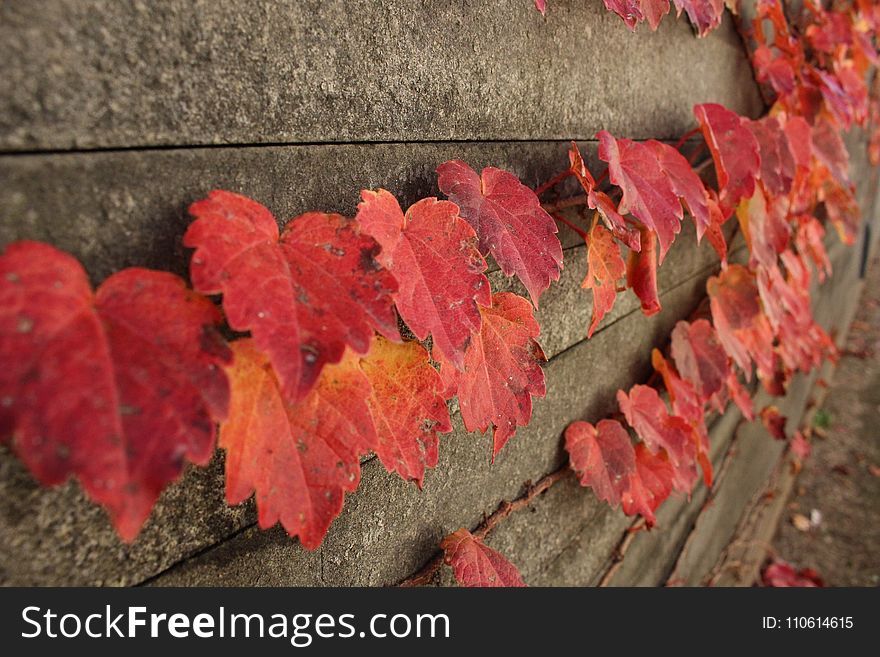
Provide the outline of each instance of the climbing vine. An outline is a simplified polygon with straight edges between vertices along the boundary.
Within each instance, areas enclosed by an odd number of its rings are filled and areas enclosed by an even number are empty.
[[[705,237],[719,255],[722,271],[708,280],[709,311],[675,326],[668,354],[653,350],[654,380],[617,393],[620,413],[595,423],[576,421],[564,433],[572,470],[597,496],[652,525],[657,507],[674,491],[689,493],[701,477],[712,485],[706,414],[734,402],[749,419],[755,415],[746,385],[755,376],[770,394],[781,395],[794,372],[808,372],[836,352],[832,340],[811,316],[811,262],[821,280],[832,272],[823,244],[825,216],[847,244],[856,238],[859,216],[840,132],[880,114],[866,81],[878,58],[873,44],[880,22],[880,10],[869,1],[839,2],[829,11],[810,1],[796,22],[789,22],[778,0],[760,0],[752,23],[739,19],[758,79],[773,98],[769,114],[753,121],[714,103],[694,107],[697,127],[676,145],[596,134],[605,170],[594,176],[573,142],[567,168],[534,191],[510,173],[489,166],[478,173],[459,160],[443,163],[437,169],[439,189],[448,200],[423,198],[404,211],[389,190],[363,190],[355,218],[312,211],[279,225],[271,211],[252,199],[219,189],[191,205],[184,245],[191,248],[190,287],[175,275],[138,268],[119,271],[93,290],[80,263],[48,244],[26,241],[9,244],[0,260],[0,435],[42,484],[53,485],[75,476],[91,499],[104,506],[122,540],[134,540],[163,489],[189,464],[206,465],[217,444],[226,451],[226,498],[233,505],[255,496],[260,527],[280,524],[307,548],[317,548],[359,480],[361,457],[373,451],[387,470],[422,487],[426,469],[437,466],[441,434],[452,430],[448,402],[455,396],[467,430],[491,431],[494,457],[531,417],[532,399],[546,394],[534,307],[563,269],[557,223],[568,225],[586,243],[587,269],[583,287],[592,291],[591,337],[623,288],[634,291],[646,316],[660,311],[656,271],[690,215],[699,241]],[[441,545],[460,583],[467,585],[521,585],[516,569],[464,528]],[[645,20],[653,30],[670,7],[668,0],[604,1],[632,27]],[[720,0],[674,0],[703,36],[719,24],[724,8]],[[735,216],[749,249],[747,264],[728,263],[723,226]],[[519,278],[529,296],[492,291],[486,273],[490,255],[506,276]],[[757,413],[776,437],[784,439],[784,418],[771,405]],[[718,189],[705,184],[706,169],[692,166],[709,148]],[[569,177],[577,180],[581,193],[561,200],[555,191]],[[873,135],[869,152],[876,165],[880,138]]]

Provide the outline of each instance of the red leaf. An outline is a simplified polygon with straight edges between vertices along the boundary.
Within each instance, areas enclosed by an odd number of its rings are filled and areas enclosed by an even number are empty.
[[[534,0],[535,2],[536,9],[543,15],[545,14],[546,8],[546,1],[544,0]]]
[[[135,268],[123,270],[108,278],[93,294],[84,270],[74,258],[44,243],[20,242],[10,245],[0,259],[0,396],[4,409],[3,425],[12,431],[11,446],[41,483],[54,486],[75,475],[91,498],[105,507],[118,533],[126,542],[134,539],[163,488],[179,476],[187,460],[204,466],[214,452],[215,422],[226,416],[229,399],[229,384],[219,366],[230,360],[230,352],[213,328],[222,319],[212,303],[187,289],[183,281],[171,274]]]
[[[750,265],[753,269],[759,265],[774,266],[778,260],[778,256],[788,245],[790,238],[790,228],[786,220],[785,208],[780,205],[778,198],[770,201],[771,205],[767,206],[767,198],[761,184],[756,184],[753,196],[740,202],[736,212],[750,250]]]
[[[696,459],[702,469],[706,486],[710,487],[712,483],[713,469],[709,452],[710,448],[708,432],[705,422],[706,417],[703,400],[701,400],[692,383],[680,377],[673,366],[667,362],[658,349],[652,349],[652,363],[656,372],[660,373],[667,391],[669,395],[673,414],[685,420],[691,428],[696,450]]]
[[[628,423],[652,452],[656,453],[663,449],[667,452],[675,470],[674,486],[678,490],[689,492],[697,480],[696,460],[697,448],[690,425],[682,418],[669,414],[665,404],[655,389],[644,385],[636,385],[631,388],[629,395],[619,389],[617,393],[618,404]]]
[[[760,153],[760,177],[768,191],[773,195],[785,195],[790,191],[795,173],[795,159],[789,147],[789,141],[778,119],[773,116],[767,116],[757,121],[750,121],[746,123],[759,145]]]
[[[677,15],[680,16],[683,10],[686,12],[690,21],[696,28],[700,37],[704,37],[710,32],[719,26],[723,15],[724,7],[724,0],[673,0],[677,10]]]
[[[359,484],[361,456],[378,444],[367,399],[370,393],[370,382],[359,368],[356,356],[349,351],[340,363],[325,367],[314,388],[302,401],[292,404],[284,400],[268,360],[251,339],[233,342],[235,361],[229,372],[233,394],[229,417],[220,428],[220,446],[226,449],[226,497],[230,505],[245,501],[255,490],[259,524],[264,530],[279,521],[291,536],[298,535],[303,546],[313,550],[320,545],[332,521],[342,510],[345,493],[354,491]]]
[[[796,570],[793,566],[782,560],[777,559],[767,566],[762,573],[762,581],[765,586],[772,587],[824,587],[824,583],[818,573],[811,569],[806,569]]]
[[[531,417],[533,397],[543,397],[546,392],[544,374],[540,364],[546,359],[536,340],[540,330],[527,299],[511,293],[495,293],[491,308],[482,308],[482,330],[471,343],[465,355],[464,370],[460,371],[450,365],[438,351],[432,351],[432,357],[441,364],[440,374],[446,385],[447,394],[458,394],[462,418],[468,431],[479,430],[483,432],[493,425],[493,458],[514,434],[517,427],[527,425]]]
[[[803,256],[809,256],[816,266],[820,281],[824,281],[826,277],[832,275],[832,267],[824,245],[825,230],[821,223],[814,217],[809,215],[801,215],[798,219],[798,226],[795,241],[798,251]]]
[[[623,493],[628,489],[630,476],[636,470],[635,455],[628,433],[620,423],[615,420],[602,419],[596,426],[584,421],[573,422],[565,429],[565,446],[570,458],[571,466],[578,475],[581,485],[591,487],[598,498],[604,500],[614,507],[620,504]]]
[[[592,318],[587,337],[591,337],[604,315],[612,309],[617,295],[617,281],[626,274],[626,266],[621,255],[619,246],[615,242],[612,234],[601,225],[597,223],[591,231],[587,243],[588,272],[582,284],[583,288],[593,289],[593,309]]]
[[[635,471],[629,476],[629,486],[622,492],[621,499],[623,511],[628,515],[642,514],[649,528],[656,524],[654,512],[671,494],[673,487],[674,469],[665,451],[654,454],[648,449],[644,443],[638,443],[635,447]]]
[[[808,458],[811,453],[811,445],[800,431],[796,431],[791,441],[790,447],[793,454],[799,459],[804,460]]]
[[[634,30],[637,23],[643,21],[645,17],[642,13],[641,4],[641,0],[604,0],[605,7],[620,16],[630,30]]]
[[[781,414],[776,406],[770,405],[761,410],[760,417],[762,423],[769,433],[777,440],[786,440],[785,427],[787,418]]]
[[[752,59],[758,82],[770,84],[776,93],[783,97],[793,92],[796,84],[794,67],[791,58],[784,54],[774,55],[773,51],[762,43],[754,51]]]
[[[761,161],[757,142],[741,117],[719,104],[708,103],[694,106],[694,114],[698,121],[705,139],[710,149],[715,165],[723,205],[733,207],[742,197],[751,197],[754,191],[754,181],[759,172]]]
[[[640,0],[641,12],[647,22],[652,30],[656,30],[663,16],[669,13],[670,9],[669,0]]]
[[[827,119],[822,118],[818,120],[812,128],[811,141],[813,147],[812,151],[821,164],[825,166],[841,185],[849,186],[849,156],[841,137],[839,129]]]
[[[706,232],[706,236],[709,242],[718,255],[723,267],[727,267],[727,243],[721,226],[727,220],[719,204],[717,194],[712,190],[707,190],[707,199],[709,210],[710,221]]]
[[[710,278],[707,283],[713,322],[722,346],[750,379],[752,368],[750,363],[754,360],[762,377],[772,379],[775,371],[775,359],[773,349],[773,332],[760,303],[755,276],[743,266],[734,264],[718,276]]]
[[[691,323],[679,321],[672,333],[671,340],[671,351],[677,369],[683,378],[692,384],[700,400],[704,403],[711,401],[717,410],[721,412],[726,401],[726,381],[730,371],[729,357],[724,350],[715,330],[707,320],[699,319]]]
[[[444,551],[444,561],[452,567],[456,580],[461,586],[470,587],[526,587],[518,570],[498,552],[490,548],[463,527],[445,538],[440,546]]]
[[[587,168],[575,142],[571,142],[569,153],[570,165],[570,171],[578,180],[586,193],[589,207],[596,209],[608,229],[629,248],[635,251],[640,251],[640,234],[638,230],[627,225],[625,220],[619,212],[617,206],[608,195],[603,192],[595,190],[595,180]]]
[[[207,198],[191,205],[190,213],[196,218],[185,233],[184,245],[195,248],[190,269],[195,289],[206,294],[223,294],[223,308],[232,329],[251,332],[256,346],[268,357],[282,385],[284,395],[292,402],[303,398],[313,386],[324,365],[340,361],[346,346],[365,354],[375,329],[391,339],[399,339],[391,294],[397,289],[393,277],[374,262],[380,248],[372,238],[359,233],[354,222],[337,214],[307,213],[289,222],[280,237],[275,220],[267,209],[251,199],[224,191],[212,191]]]
[[[753,401],[749,392],[740,382],[735,371],[731,369],[726,382],[728,391],[731,399],[741,411],[743,415],[748,421],[752,421],[754,418]]]
[[[641,302],[641,308],[644,315],[649,316],[658,313],[661,309],[657,287],[657,273],[656,240],[655,234],[643,228],[641,232],[641,242],[642,248],[640,252],[631,251],[628,256],[627,267],[627,286],[632,289]]]
[[[833,182],[827,182],[821,192],[821,197],[829,218],[834,226],[841,241],[848,245],[854,244],[858,235],[858,231],[861,221],[861,213],[858,203],[855,198],[854,189],[851,184],[845,187]]]
[[[662,170],[668,178],[674,192],[686,205],[687,209],[692,216],[696,226],[698,243],[710,225],[711,221],[709,210],[707,192],[705,186],[688,161],[678,150],[667,144],[655,140],[651,140],[646,143],[653,149]]]
[[[656,232],[661,245],[660,255],[661,263],[680,228],[680,224],[683,214],[681,205],[669,179],[663,170],[653,150],[644,144],[626,139],[617,139],[604,130],[597,133],[600,143],[598,154],[601,159],[609,164],[610,181],[619,186],[623,193],[619,208],[621,213],[630,212],[647,227]]]
[[[550,282],[558,280],[562,266],[562,247],[556,235],[557,229],[555,222],[543,209],[537,196],[511,173],[492,167],[483,168],[481,177],[462,161],[454,160],[440,165],[437,170],[439,188],[461,208],[461,214],[474,228],[479,239],[481,251],[485,254],[491,253],[506,276],[516,274],[524,284],[533,302],[537,306],[539,297],[549,286]]]
[[[424,341],[431,334],[435,346],[457,367],[463,367],[465,350],[480,327],[481,320],[478,304],[491,305],[491,293],[489,283],[484,273],[488,266],[476,247],[476,237],[472,228],[458,216],[458,208],[452,203],[429,198],[417,202],[404,214],[394,196],[381,188],[378,192],[363,191],[356,219],[363,230],[374,237],[382,248],[376,259],[396,277],[399,288],[393,295],[400,315],[417,338]]]
[[[788,143],[789,149],[797,167],[804,169],[810,169],[813,151],[812,136],[812,129],[805,119],[799,116],[790,116],[785,120],[784,130]]]
[[[428,359],[428,352],[417,342],[393,343],[377,336],[368,355],[361,359],[360,366],[370,383],[371,391],[367,401],[376,431],[377,441],[374,451],[389,472],[396,472],[405,479],[413,479],[421,488],[425,469],[436,466],[438,458],[438,433],[451,431],[450,419],[443,393],[443,381]]]

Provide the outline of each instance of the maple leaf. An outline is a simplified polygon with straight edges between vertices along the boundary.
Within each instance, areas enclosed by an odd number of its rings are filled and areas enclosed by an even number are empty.
[[[778,440],[786,440],[785,427],[787,418],[781,414],[777,406],[770,405],[761,410],[759,415],[763,425],[772,436]]]
[[[452,567],[458,585],[468,587],[526,587],[518,570],[502,554],[488,547],[466,529],[462,528],[444,538],[440,546],[444,553],[444,561]]]
[[[220,366],[230,360],[230,352],[214,328],[222,318],[210,301],[188,290],[182,280],[171,274],[137,268],[123,270],[106,279],[93,294],[83,267],[71,256],[38,241],[11,243],[0,258],[0,387],[4,429],[11,429],[11,446],[41,484],[54,485],[76,476],[89,497],[106,508],[118,533],[125,541],[133,541],[163,488],[179,476],[187,460],[203,466],[212,458],[215,441],[215,422],[226,416],[230,387]]]
[[[480,176],[465,163],[459,160],[452,160],[440,165],[437,169],[439,186],[442,192],[459,206],[461,214],[473,227],[479,239],[480,248],[484,255],[491,253],[506,276],[517,275],[528,291],[533,302],[537,307],[539,298],[552,282],[559,279],[563,257],[555,222],[543,209],[536,194],[511,173],[492,167],[485,167]]]
[[[617,139],[605,130],[596,133],[600,143],[598,152],[600,159],[608,163],[610,181],[621,188],[623,193],[619,208],[621,213],[630,212],[646,226],[657,234],[660,244],[660,257],[661,263],[680,228],[680,223],[683,216],[682,207],[669,179],[663,170],[653,150],[647,145],[627,139]]]
[[[779,255],[788,245],[790,238],[790,227],[786,220],[785,208],[780,206],[778,202],[770,201],[772,205],[768,208],[766,195],[760,183],[755,186],[755,191],[751,198],[741,201],[737,208],[736,213],[750,250],[750,265],[754,268],[759,265],[772,266],[776,264]]]
[[[726,220],[724,213],[720,205],[717,193],[713,190],[707,188],[707,202],[709,209],[709,215],[710,219],[708,227],[705,234],[710,244],[718,255],[723,268],[727,266],[727,245],[722,226]]]
[[[593,293],[593,307],[592,318],[587,337],[591,337],[601,320],[613,307],[617,294],[617,281],[626,274],[626,266],[620,252],[620,248],[615,242],[612,234],[601,225],[597,223],[590,232],[587,247],[588,272],[582,284],[583,288],[591,289]]]
[[[391,295],[398,288],[393,276],[375,262],[380,246],[370,237],[359,232],[354,222],[339,215],[311,212],[290,221],[281,235],[274,218],[265,207],[246,197],[224,191],[212,191],[207,198],[190,205],[190,212],[195,218],[184,235],[184,244],[195,249],[189,269],[195,290],[207,294],[223,293],[223,307],[230,326],[237,331],[250,331],[258,348],[266,353],[282,385],[283,394],[292,402],[303,398],[313,386],[324,365],[340,361],[347,345],[359,353],[366,353],[375,329],[390,339],[400,340]]]
[[[644,20],[641,7],[641,0],[603,0],[606,8],[615,13],[622,19],[629,29],[634,31],[636,24]]]
[[[446,387],[447,395],[457,394],[463,421],[468,431],[485,431],[493,425],[493,459],[515,432],[517,427],[527,425],[531,417],[533,397],[544,397],[546,390],[544,373],[540,363],[547,359],[535,339],[540,330],[527,299],[512,293],[494,293],[492,307],[482,309],[482,329],[471,343],[465,355],[463,372],[451,366],[437,350],[432,351],[432,356],[441,366],[440,373]]]
[[[367,402],[371,412],[377,438],[374,451],[389,472],[396,472],[405,479],[412,479],[421,487],[426,469],[436,466],[438,458],[438,432],[451,432],[450,418],[443,393],[443,380],[429,362],[427,351],[416,342],[394,343],[377,336],[368,354],[360,360],[360,366],[370,383],[371,389]]]
[[[854,189],[851,184],[845,187],[828,180],[820,192],[820,196],[828,215],[842,242],[848,245],[854,244],[858,235],[858,231],[861,220],[861,212],[855,197]]]
[[[705,37],[710,32],[719,26],[721,21],[724,9],[724,0],[673,0],[677,10],[677,16],[681,15],[682,11],[686,12],[691,23],[695,26],[700,37]]]
[[[817,269],[820,281],[823,281],[832,274],[832,267],[824,245],[825,230],[821,223],[814,217],[810,215],[800,215],[798,219],[798,224],[795,241],[798,252],[802,255],[810,257]]]
[[[364,190],[356,219],[363,231],[375,238],[382,248],[376,259],[395,276],[399,288],[393,295],[399,313],[415,336],[422,341],[431,335],[435,346],[457,367],[463,367],[465,350],[482,325],[478,305],[491,305],[490,284],[484,272],[488,266],[476,246],[476,236],[470,225],[460,218],[455,204],[430,198],[419,201],[403,213],[395,197],[384,189],[376,192]]]
[[[586,421],[575,421],[565,429],[565,447],[568,452],[572,469],[577,473],[581,485],[592,488],[597,497],[615,507],[620,504],[623,493],[628,489],[630,476],[636,470],[635,455],[629,435],[625,428],[616,420],[602,419],[595,426]]]
[[[606,193],[595,189],[595,180],[589,171],[575,142],[571,142],[571,146],[569,151],[570,165],[569,171],[576,177],[587,195],[588,206],[597,211],[608,229],[629,248],[635,251],[640,251],[640,234],[638,229],[627,225],[616,204]]]
[[[754,181],[759,172],[761,163],[759,145],[741,117],[719,104],[707,103],[694,106],[693,111],[714,160],[723,205],[733,207],[742,197],[751,197],[754,191]]]
[[[695,223],[697,234],[698,244],[711,222],[707,192],[705,186],[688,161],[678,150],[667,144],[650,139],[647,144],[654,152],[661,169],[666,175],[674,192],[685,204]]]
[[[747,420],[751,422],[754,418],[753,401],[747,389],[740,382],[734,369],[731,368],[726,382],[727,388],[730,398],[739,409]]]
[[[622,510],[628,515],[641,514],[649,528],[656,524],[654,513],[661,503],[669,497],[673,489],[674,469],[666,452],[662,451],[656,454],[652,453],[644,443],[637,443],[634,449],[635,459],[635,471],[629,475],[629,484],[621,495]]]
[[[772,379],[775,368],[775,355],[773,351],[773,331],[761,305],[755,275],[741,265],[733,264],[719,275],[709,279],[707,285],[713,322],[722,346],[745,373],[747,380],[751,377],[753,359],[762,378]]]
[[[640,240],[642,247],[640,252],[630,251],[627,262],[627,286],[632,289],[641,302],[641,308],[644,315],[649,316],[656,314],[661,310],[657,287],[657,276],[656,237],[654,233],[642,227]]]
[[[792,452],[798,459],[805,460],[811,455],[811,446],[807,439],[804,436],[802,432],[798,430],[794,434],[791,441],[790,448]]]
[[[779,120],[774,116],[767,116],[759,120],[746,123],[759,145],[760,153],[760,177],[768,191],[774,195],[788,194],[791,188],[796,166],[794,156],[789,146],[789,140]]]
[[[673,484],[676,490],[688,492],[693,488],[698,476],[696,468],[697,446],[691,427],[683,418],[671,414],[655,389],[644,385],[636,385],[631,388],[629,394],[621,390],[617,392],[618,404],[628,423],[652,452],[657,453],[662,449],[666,451],[675,470],[675,475]]]
[[[711,402],[720,413],[723,409],[726,399],[725,394],[727,378],[730,372],[729,357],[725,351],[715,330],[706,319],[698,319],[691,323],[683,321],[677,323],[671,335],[671,352],[677,369],[681,376],[692,384],[702,403]]]
[[[850,181],[848,172],[849,160],[848,152],[836,126],[830,121],[821,117],[813,126],[811,137],[812,151],[820,163],[825,166],[841,185],[848,186]]]
[[[802,569],[798,570],[790,564],[782,560],[777,559],[772,562],[766,567],[762,573],[762,581],[765,586],[772,587],[824,587],[824,584],[819,574],[814,569]]]
[[[652,352],[652,363],[656,372],[660,374],[670,398],[672,414],[681,418],[690,425],[696,449],[696,459],[702,469],[706,486],[710,487],[712,483],[713,469],[709,453],[710,447],[708,432],[705,422],[705,414],[704,403],[699,397],[693,384],[679,376],[672,364],[667,361],[656,347]]]
[[[302,401],[291,403],[284,399],[269,360],[252,339],[241,339],[233,343],[235,358],[228,372],[232,387],[232,402],[228,418],[221,424],[219,443],[226,451],[226,497],[230,506],[242,502],[255,492],[260,527],[266,529],[279,521],[291,536],[298,535],[304,547],[314,549],[320,545],[332,521],[342,510],[345,493],[356,490],[360,476],[359,458],[378,444],[369,405],[370,382],[358,366],[358,358],[349,350],[339,363],[324,368],[315,386]]]

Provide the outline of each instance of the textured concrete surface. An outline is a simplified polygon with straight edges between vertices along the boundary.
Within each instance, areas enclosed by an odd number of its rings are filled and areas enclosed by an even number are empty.
[[[49,0],[0,3],[0,150],[50,150],[167,145],[332,142],[590,138],[603,127],[620,136],[670,138],[689,130],[693,103],[716,101],[753,115],[761,110],[749,67],[729,18],[708,39],[696,40],[685,18],[666,17],[656,34],[643,29],[633,34],[598,2],[553,2],[545,20],[528,0],[460,1],[289,0],[271,3],[236,2],[232,0],[103,2],[99,0]]]

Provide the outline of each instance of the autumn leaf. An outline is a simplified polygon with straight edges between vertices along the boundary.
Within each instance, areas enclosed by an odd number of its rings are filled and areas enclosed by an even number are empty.
[[[534,0],[535,6],[538,11],[543,15],[545,14],[546,8],[546,0]]]
[[[754,181],[759,172],[761,163],[759,145],[741,117],[719,104],[708,103],[694,106],[694,112],[714,160],[721,196],[722,205],[733,207],[742,197],[751,197],[754,192]]]
[[[642,227],[640,238],[642,247],[640,252],[631,251],[628,257],[626,270],[627,282],[627,287],[632,289],[641,302],[641,308],[644,315],[649,316],[656,314],[661,310],[657,286],[657,267],[656,246],[657,240],[654,233]]]
[[[617,139],[604,130],[596,134],[600,142],[598,154],[601,159],[608,163],[610,181],[620,187],[623,193],[619,208],[620,213],[630,212],[647,227],[656,233],[660,243],[660,258],[661,262],[681,228],[680,223],[683,216],[682,207],[669,179],[661,167],[653,150],[647,145],[627,139]]]
[[[533,302],[537,307],[539,298],[552,282],[559,279],[563,257],[555,222],[543,209],[536,194],[511,173],[492,167],[485,167],[480,176],[465,163],[459,160],[451,160],[437,167],[439,188],[460,208],[461,216],[471,224],[479,239],[480,249],[484,255],[491,253],[506,276],[517,275],[528,291]]]
[[[825,229],[817,219],[810,215],[802,215],[797,218],[798,223],[795,241],[798,252],[803,256],[810,257],[817,269],[820,282],[824,282],[827,276],[832,275],[832,266],[828,257],[824,244]]]
[[[565,431],[565,448],[569,455],[572,469],[577,473],[581,485],[592,488],[597,497],[615,507],[620,504],[623,493],[628,489],[630,475],[636,470],[635,453],[628,433],[617,420],[603,419],[596,426],[584,421],[577,421],[570,424]]]
[[[673,0],[677,10],[677,16],[681,15],[682,11],[686,12],[690,21],[697,30],[699,37],[705,37],[710,32],[719,26],[723,15],[724,7],[724,0]]]
[[[673,484],[676,490],[690,492],[696,482],[698,475],[696,468],[697,446],[690,426],[684,419],[674,415],[670,415],[666,406],[655,389],[644,385],[634,385],[628,394],[622,390],[618,390],[617,395],[618,404],[628,423],[652,452],[656,454],[662,449],[668,454],[675,472]]]
[[[215,329],[221,315],[207,299],[188,290],[182,280],[168,273],[132,268],[113,274],[93,293],[84,270],[73,257],[41,242],[20,242],[10,245],[0,258],[0,397],[4,406],[3,423],[13,450],[42,484],[54,485],[76,476],[89,497],[106,508],[119,535],[128,542],[135,538],[162,490],[179,476],[187,461],[203,466],[211,459],[215,442],[215,422],[227,416],[229,385],[220,366],[230,361],[230,352]]]
[[[775,587],[825,587],[822,579],[816,571],[811,569],[797,569],[790,564],[782,560],[777,559],[772,562],[766,567],[762,573],[762,581],[764,586]]]
[[[794,434],[790,444],[790,448],[795,457],[801,460],[807,459],[811,453],[811,446],[808,440],[804,436],[802,432],[798,430]]]
[[[674,469],[665,450],[655,454],[650,451],[644,443],[637,443],[634,449],[635,459],[635,471],[629,475],[629,484],[621,496],[622,510],[628,515],[641,514],[649,528],[657,523],[654,512],[662,502],[668,498],[673,489]]]
[[[221,424],[219,443],[226,451],[226,497],[230,505],[241,503],[255,491],[259,525],[265,529],[279,522],[291,536],[298,536],[304,547],[314,549],[320,545],[332,521],[342,511],[345,492],[354,492],[360,481],[360,457],[378,444],[368,400],[371,390],[370,382],[358,366],[358,357],[349,350],[340,363],[325,367],[315,386],[302,401],[293,404],[285,401],[269,361],[251,338],[233,342],[235,359],[228,371],[232,387],[232,402],[228,418]]]
[[[828,216],[837,232],[839,237],[844,244],[850,245],[854,244],[857,237],[861,221],[861,212],[851,184],[846,187],[829,180],[820,191],[820,196]]]
[[[491,305],[491,291],[485,272],[487,265],[476,246],[476,235],[467,222],[460,218],[455,204],[430,198],[419,201],[404,214],[394,196],[382,189],[376,192],[363,190],[356,220],[364,232],[375,238],[382,248],[376,259],[397,279],[398,289],[393,295],[400,315],[417,339],[424,340],[431,335],[435,346],[457,367],[463,367],[465,351],[482,324],[478,304]]]
[[[587,203],[590,208],[597,210],[603,222],[608,229],[629,248],[635,251],[640,251],[640,233],[637,229],[628,225],[623,217],[618,211],[618,207],[606,193],[595,189],[595,180],[589,171],[575,142],[571,142],[571,146],[569,151],[570,167],[569,171],[576,177],[587,195]]]
[[[438,433],[451,431],[450,418],[443,392],[443,382],[437,371],[430,364],[427,351],[416,342],[394,343],[377,336],[367,356],[361,359],[360,366],[370,383],[371,390],[367,402],[372,416],[377,438],[374,451],[389,472],[396,472],[405,479],[413,479],[421,488],[426,468],[434,468],[438,459]]]
[[[760,154],[760,177],[769,193],[775,196],[787,194],[791,189],[796,167],[794,156],[789,146],[789,141],[778,118],[774,116],[766,116],[759,120],[745,122],[754,136],[759,146]]]
[[[622,19],[629,29],[634,31],[636,24],[644,20],[644,16],[641,9],[641,0],[604,0],[605,7],[609,10],[617,14]]]
[[[468,431],[493,429],[493,459],[520,426],[527,425],[531,417],[533,397],[543,397],[546,391],[544,373],[540,363],[546,359],[536,340],[540,329],[533,315],[532,308],[526,299],[511,293],[495,293],[492,307],[482,309],[482,328],[480,334],[474,338],[465,355],[464,371],[460,371],[450,365],[438,351],[434,350],[431,355],[441,366],[440,373],[446,386],[447,394],[457,394],[464,423]]]
[[[849,155],[838,128],[830,121],[821,117],[813,126],[811,135],[812,151],[820,163],[825,166],[838,182],[845,187],[849,187]]]
[[[786,440],[785,427],[787,418],[781,414],[778,408],[774,405],[769,405],[762,409],[759,415],[763,425],[772,436],[778,440]]]
[[[195,219],[184,235],[184,244],[195,249],[189,269],[195,289],[205,294],[223,294],[223,307],[231,329],[251,332],[256,347],[267,355],[281,383],[284,396],[293,402],[305,397],[326,364],[340,361],[347,345],[359,353],[366,353],[375,329],[390,339],[400,340],[391,295],[398,288],[393,276],[375,262],[380,247],[372,238],[359,232],[354,222],[336,214],[308,213],[290,221],[281,235],[269,210],[251,199],[224,191],[215,191],[189,208]]]
[[[743,266],[734,264],[718,275],[709,279],[707,285],[714,327],[725,350],[745,373],[748,381],[752,371],[752,360],[756,362],[760,376],[772,379],[775,371],[775,355],[773,349],[773,331],[761,305],[755,275]]]
[[[678,150],[667,144],[652,139],[645,143],[653,150],[661,169],[666,175],[674,192],[685,204],[695,223],[697,233],[698,243],[711,223],[707,193],[705,186],[688,161]]]
[[[590,232],[587,247],[588,272],[582,284],[582,288],[591,289],[593,293],[593,310],[591,323],[588,332],[590,338],[601,320],[613,307],[617,294],[617,281],[625,275],[626,267],[620,252],[620,248],[615,242],[611,233],[600,224],[596,224]]]
[[[444,553],[444,561],[452,567],[454,575],[459,585],[466,587],[526,587],[518,570],[498,552],[488,547],[479,539],[475,537],[466,529],[462,528],[444,538],[440,546]]]
[[[748,422],[754,420],[753,400],[748,390],[740,382],[735,370],[731,368],[726,382],[727,388],[730,398],[739,409]]]
[[[758,265],[773,266],[778,262],[778,256],[788,245],[791,234],[790,227],[786,220],[786,208],[780,206],[777,199],[771,198],[769,202],[761,183],[757,183],[752,198],[742,200],[737,207],[736,214],[750,250],[750,265],[754,270]]]
[[[704,403],[711,403],[719,412],[723,411],[726,400],[726,381],[730,371],[729,357],[725,351],[717,334],[710,322],[704,319],[699,319],[692,322],[679,321],[671,333],[671,351],[677,370],[683,378],[692,384],[700,400]]]

